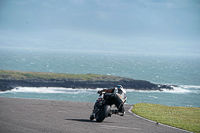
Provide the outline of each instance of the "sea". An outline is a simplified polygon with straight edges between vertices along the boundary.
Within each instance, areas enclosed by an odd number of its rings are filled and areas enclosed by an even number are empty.
[[[157,84],[177,85],[173,90],[151,91],[147,91],[130,89],[126,89],[127,93],[127,99],[126,104],[132,105],[138,103],[151,103],[172,106],[195,107],[200,107],[200,55],[189,55],[167,54],[154,54],[117,52],[94,51],[74,50],[31,49],[25,48],[10,48],[0,47],[0,69],[5,70],[25,71],[42,72],[62,73],[83,74],[87,74],[91,73],[95,74],[119,76],[130,78],[137,80],[145,80]],[[20,87],[20,86],[8,91],[0,91],[0,97],[24,98],[35,99],[61,100],[66,101],[73,101],[94,102],[98,97],[97,91],[104,88],[98,88],[94,89],[86,88],[79,89],[52,87]]]

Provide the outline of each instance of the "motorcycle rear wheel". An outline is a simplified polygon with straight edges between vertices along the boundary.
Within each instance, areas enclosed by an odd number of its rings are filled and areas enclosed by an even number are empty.
[[[96,120],[97,122],[101,122],[107,117],[110,112],[110,106],[109,105],[105,105],[105,107],[101,113],[97,116],[96,115]]]

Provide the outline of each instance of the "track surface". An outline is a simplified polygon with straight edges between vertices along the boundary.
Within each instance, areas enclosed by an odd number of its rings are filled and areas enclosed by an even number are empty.
[[[91,113],[93,107],[93,103],[82,102],[62,101],[44,100],[28,99],[8,98],[4,98],[0,97],[0,131],[3,133],[35,133],[39,132],[60,133],[80,133],[78,132],[85,133],[107,133],[105,132],[114,133],[125,133],[129,132],[140,133],[160,133],[164,132],[177,133],[184,133],[185,131],[180,130],[153,123],[137,117],[127,111],[132,107],[128,105],[125,106],[126,110],[126,114],[122,117],[117,115],[112,115],[112,117],[106,118],[102,123],[98,123],[95,121],[90,121],[89,116]]]

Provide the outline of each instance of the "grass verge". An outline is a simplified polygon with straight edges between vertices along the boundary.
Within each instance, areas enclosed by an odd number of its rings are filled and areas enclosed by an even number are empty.
[[[154,121],[160,123],[186,130],[197,133],[200,133],[200,107],[184,107],[168,106],[156,104],[143,103],[139,103],[134,105],[132,111],[136,114],[143,117]]]
[[[38,78],[49,80],[47,79],[71,79],[88,80],[98,80],[107,78],[111,79],[115,79],[117,77],[113,76],[106,75],[90,74],[75,74],[59,73],[55,73],[39,72],[30,72],[16,71],[4,70],[0,70],[0,79],[13,79],[13,78],[17,80],[23,79],[27,79]]]

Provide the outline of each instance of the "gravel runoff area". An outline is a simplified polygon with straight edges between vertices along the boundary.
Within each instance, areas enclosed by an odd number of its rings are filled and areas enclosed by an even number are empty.
[[[40,132],[59,133],[80,133],[78,132],[85,133],[126,133],[130,132],[139,133],[169,133],[167,132],[174,133],[183,133],[188,131],[181,130],[174,128],[168,127],[163,125],[154,123],[141,118],[134,115],[128,111],[131,107],[131,105],[125,105],[126,113],[123,117],[116,115],[112,115],[112,117],[106,118],[103,122],[99,123],[95,121],[90,121],[89,117],[92,111],[94,103],[84,102],[64,101],[50,100],[30,99],[10,98],[6,98],[0,97],[0,131],[3,133],[36,133]]]

